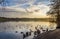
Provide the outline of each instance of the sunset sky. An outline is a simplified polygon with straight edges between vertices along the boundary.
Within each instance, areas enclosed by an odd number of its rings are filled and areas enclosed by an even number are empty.
[[[50,5],[50,1],[48,0],[5,0],[6,4],[6,6],[3,6],[7,9],[5,11],[7,12],[3,12],[3,10],[1,13],[0,11],[0,16],[9,17],[19,17],[20,18],[25,17],[29,18],[28,17],[32,18],[30,17],[35,18],[39,18],[43,17],[41,18],[47,17],[46,14],[50,9],[48,5],[49,3]],[[1,5],[0,3],[0,9],[1,7],[2,3]],[[1,9],[0,10],[1,11]]]

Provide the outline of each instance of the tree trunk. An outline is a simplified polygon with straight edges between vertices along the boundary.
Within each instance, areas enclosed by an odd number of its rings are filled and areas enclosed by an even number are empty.
[[[57,17],[57,28],[60,28],[60,10],[58,10]]]

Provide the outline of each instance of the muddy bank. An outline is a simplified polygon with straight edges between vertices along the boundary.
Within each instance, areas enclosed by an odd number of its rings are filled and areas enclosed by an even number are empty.
[[[60,29],[57,29],[53,31],[50,31],[40,34],[36,37],[33,39],[60,39]]]

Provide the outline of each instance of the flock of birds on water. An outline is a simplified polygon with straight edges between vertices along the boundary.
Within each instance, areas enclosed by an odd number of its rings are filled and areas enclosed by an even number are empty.
[[[48,28],[46,28],[46,30],[43,29],[43,27],[40,27],[40,29],[38,27],[40,26],[33,27],[35,28],[35,31],[32,30],[32,29],[29,29],[29,31],[26,32],[25,34],[24,32],[20,32],[21,34],[23,34],[23,39],[25,38],[32,35],[32,32],[34,34],[34,37],[38,36],[39,34],[41,34],[41,30],[43,34],[43,33],[48,31]],[[18,33],[18,31],[15,31],[15,33]],[[6,29],[6,27],[4,29]],[[15,26],[18,27],[18,26]],[[40,25],[41,26],[41,25]],[[32,26],[31,26],[32,27]],[[21,27],[20,27],[21,28]]]
[[[42,27],[39,29],[38,30],[38,25],[36,28],[35,26],[35,31],[33,31],[30,29],[31,30],[25,33],[23,32],[20,33],[23,34],[23,39],[27,37],[32,35],[33,32],[34,36],[33,39],[34,39],[34,37],[38,36],[38,35],[43,33],[48,31],[48,27],[45,31]],[[41,33],[40,29],[44,32]],[[18,31],[15,31],[15,33],[18,33]]]

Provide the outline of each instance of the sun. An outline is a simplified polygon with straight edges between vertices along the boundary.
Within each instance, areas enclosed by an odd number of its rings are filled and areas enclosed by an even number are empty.
[[[47,13],[49,10],[49,8],[44,9],[37,11],[39,12],[34,12],[33,15],[34,17],[41,18],[48,17],[47,14]]]

